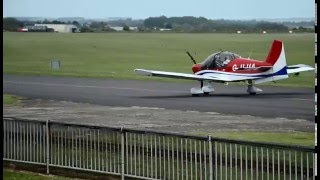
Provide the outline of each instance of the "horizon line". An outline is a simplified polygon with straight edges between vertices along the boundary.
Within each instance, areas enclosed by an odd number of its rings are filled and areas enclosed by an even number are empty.
[[[146,19],[152,17],[159,17],[164,16],[168,18],[175,17],[201,17],[205,18],[209,20],[219,19],[232,20],[260,20],[267,19],[271,20],[276,19],[293,19],[304,18],[315,19],[315,17],[294,17],[287,17],[269,18],[209,18],[202,16],[169,16],[162,15],[158,16],[151,16],[146,18],[142,18],[124,17],[115,16],[105,17],[90,17],[72,16],[65,16],[57,17],[39,16],[3,16],[3,18],[49,18],[53,19],[64,18],[75,18],[94,19],[106,19],[113,18],[126,19],[139,20]]]

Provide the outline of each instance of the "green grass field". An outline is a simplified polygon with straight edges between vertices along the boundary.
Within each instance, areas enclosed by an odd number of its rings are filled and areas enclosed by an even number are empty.
[[[213,137],[217,137],[230,139],[243,140],[251,141],[264,142],[281,144],[298,145],[303,146],[314,147],[315,141],[315,135],[314,133],[304,132],[216,132],[211,134]]]
[[[68,178],[57,176],[50,175],[46,175],[35,173],[24,171],[17,171],[9,169],[3,169],[3,179],[8,180],[24,180],[28,179],[37,180],[70,180],[73,178]]]
[[[252,52],[250,57],[254,59],[264,60],[274,39],[278,39],[283,41],[285,46],[287,61],[288,65],[302,63],[314,66],[314,34],[191,34],[169,33],[77,33],[73,34],[53,33],[22,33],[4,32],[3,50],[4,50],[3,62],[4,68],[4,73],[11,74],[51,75],[62,76],[88,77],[103,78],[148,79],[156,80],[154,78],[138,76],[132,70],[136,68],[140,68],[180,72],[191,73],[191,69],[192,63],[184,50],[189,50],[194,56],[197,61],[200,62],[213,52],[224,50],[232,51],[246,58]],[[282,85],[314,87],[314,72],[304,72],[298,77],[292,77],[286,80],[280,81],[275,85]],[[62,66],[60,70],[50,70],[50,62],[53,58],[61,61]],[[157,80],[164,80],[162,77]]]
[[[15,96],[15,95],[3,94],[3,105],[17,105],[19,103],[19,99],[21,99],[21,97]]]

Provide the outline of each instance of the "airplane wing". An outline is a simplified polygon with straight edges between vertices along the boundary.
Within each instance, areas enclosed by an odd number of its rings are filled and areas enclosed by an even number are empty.
[[[302,64],[299,64],[295,65],[287,66],[287,72],[288,74],[301,72],[304,71],[314,70],[315,68],[312,67],[308,65]]]
[[[221,80],[221,81],[223,80],[218,78],[212,77],[208,77],[201,75],[190,74],[184,73],[171,72],[161,71],[150,70],[140,69],[136,69],[134,70],[137,74],[145,76],[151,76],[164,77],[180,79],[200,80]]]
[[[163,77],[180,79],[199,80],[205,80],[219,82],[225,82],[238,81],[252,79],[256,79],[259,77],[253,77],[237,76],[222,74],[212,74],[212,73],[205,75],[201,75],[182,73],[173,72],[159,71],[152,70],[138,69],[133,70],[138,74],[140,75],[147,76],[152,76]]]

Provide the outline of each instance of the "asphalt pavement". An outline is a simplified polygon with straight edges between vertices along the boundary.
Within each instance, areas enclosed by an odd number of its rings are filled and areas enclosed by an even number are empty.
[[[133,106],[146,107],[154,107],[178,110],[182,110],[206,112],[215,112],[233,115],[249,115],[261,117],[275,118],[302,119],[313,121],[315,120],[315,88],[301,88],[270,86],[258,86],[263,90],[263,94],[251,95],[247,94],[246,90],[246,86],[215,84],[214,86],[215,90],[214,94],[208,96],[192,97],[189,88],[199,86],[198,82],[189,81],[191,83],[163,82],[157,81],[157,77],[152,79],[155,81],[125,80],[60,77],[42,76],[3,75],[3,92],[18,95],[32,99],[59,100],[110,106],[120,106],[129,107]]]

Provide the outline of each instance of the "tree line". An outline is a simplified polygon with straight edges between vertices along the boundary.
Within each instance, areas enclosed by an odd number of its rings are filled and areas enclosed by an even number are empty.
[[[172,17],[168,18],[164,16],[158,17],[150,17],[144,20],[144,26],[148,28],[155,28],[153,29],[160,28],[171,29],[177,32],[234,32],[239,31],[251,33],[256,32],[266,31],[273,32],[288,32],[289,28],[286,26],[281,24],[263,21],[254,21],[256,20],[249,21],[223,20],[225,19],[213,20],[207,19],[203,17],[194,17],[190,16],[180,17]]]
[[[229,20],[220,19],[216,20],[212,20],[202,17],[185,16],[183,17],[171,17],[162,16],[158,17],[150,17],[144,20],[124,20],[105,22],[102,21],[98,22],[94,21],[89,23],[80,23],[76,21],[69,21],[65,22],[56,20],[50,21],[46,19],[42,21],[33,22],[25,21],[20,21],[14,18],[3,18],[3,30],[10,31],[17,31],[17,29],[27,25],[31,25],[36,23],[51,24],[72,24],[78,27],[81,32],[109,32],[116,31],[110,28],[112,26],[118,26],[123,27],[123,31],[130,31],[129,26],[134,26],[138,27],[138,31],[151,32],[159,31],[163,29],[169,30],[173,32],[200,32],[234,33],[238,31],[245,33],[260,33],[263,31],[278,33],[285,32],[292,30],[296,32],[314,32],[314,29],[306,28],[301,26],[297,27],[289,27],[283,24],[273,22],[250,20],[251,21]]]

